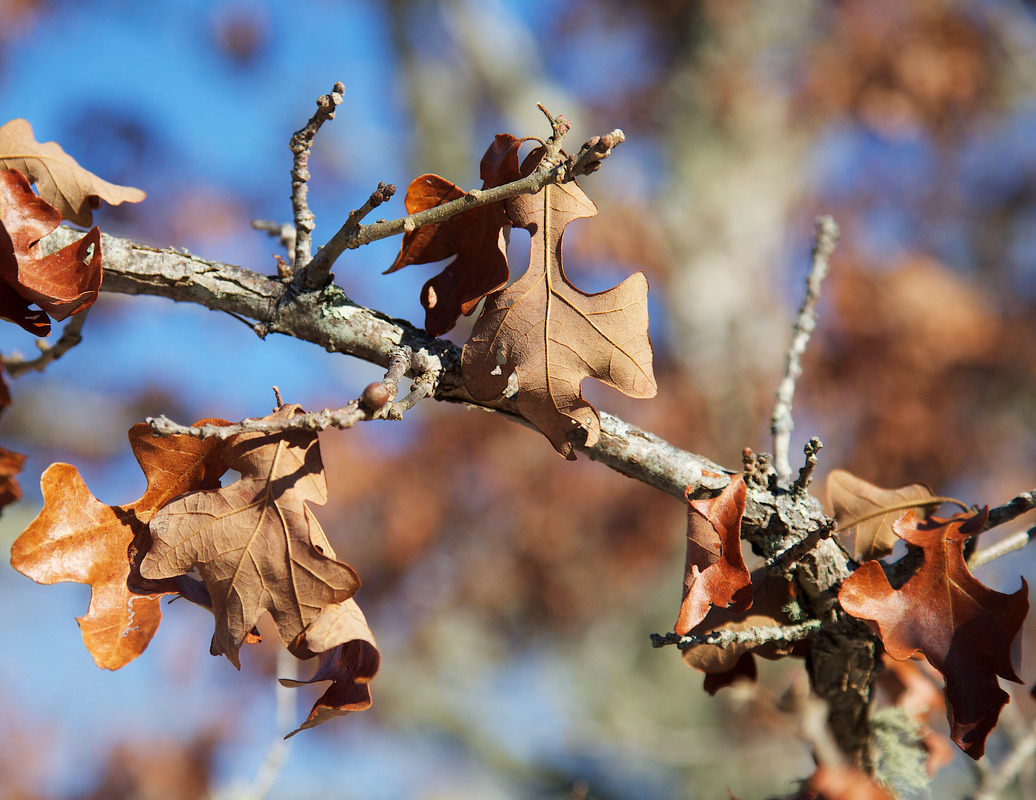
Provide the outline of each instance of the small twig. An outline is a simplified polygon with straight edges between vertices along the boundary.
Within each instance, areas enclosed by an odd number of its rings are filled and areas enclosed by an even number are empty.
[[[550,184],[560,184],[574,180],[578,175],[592,172],[604,157],[608,156],[612,148],[624,139],[621,131],[617,130],[601,137],[571,164],[561,149],[561,140],[568,130],[568,124],[563,117],[551,118],[553,133],[544,143],[545,152],[543,158],[532,173],[515,181],[488,189],[471,190],[458,199],[412,214],[392,220],[380,220],[368,225],[351,224],[348,220],[320,250],[314,258],[314,266],[328,273],[336,260],[345,250],[354,249],[391,236],[414,230],[425,225],[441,223],[464,211],[524,194],[533,194]]]
[[[996,800],[1007,787],[1019,774],[1036,752],[1036,724],[1033,724],[1025,736],[1016,742],[1010,753],[998,769],[987,771],[984,775],[980,784],[972,800]]]
[[[989,509],[987,521],[981,530],[985,531],[1010,521],[1036,507],[1036,489],[1019,494],[1003,505]]]
[[[324,122],[334,117],[336,107],[342,102],[345,88],[341,82],[336,82],[331,92],[318,99],[317,110],[306,125],[292,136],[289,147],[294,155],[293,168],[291,173],[293,218],[296,230],[294,262],[296,269],[304,267],[309,263],[311,250],[311,235],[314,228],[314,216],[308,207],[307,198],[308,191],[307,182],[310,177],[308,162],[312,145],[317,132]]]
[[[830,538],[834,530],[834,520],[827,519],[825,524],[811,530],[801,539],[785,549],[775,554],[764,562],[764,566],[768,573],[775,575],[786,575],[793,565],[802,560],[806,555],[812,551],[821,540]]]
[[[702,645],[713,645],[723,648],[738,645],[748,645],[757,646],[771,642],[786,643],[811,638],[821,627],[820,620],[808,620],[801,623],[785,626],[759,626],[738,631],[722,629],[703,634],[694,634],[682,635],[674,633],[663,635],[651,634],[652,647],[657,648],[675,644],[679,650],[683,650]]]
[[[816,221],[816,232],[812,254],[812,265],[807,281],[806,295],[794,323],[792,340],[786,352],[783,375],[776,392],[776,400],[771,419],[770,431],[772,436],[776,470],[782,483],[787,484],[791,478],[791,468],[789,459],[790,437],[794,426],[791,412],[796,383],[802,372],[801,361],[810,338],[817,325],[817,308],[822,282],[829,270],[829,259],[837,244],[840,233],[838,225],[831,216],[821,216]]]
[[[233,436],[246,433],[259,433],[274,434],[295,430],[321,431],[331,427],[347,429],[359,422],[369,418],[369,413],[361,407],[358,400],[337,409],[323,409],[319,411],[299,414],[289,419],[277,420],[267,420],[260,418],[250,418],[237,423],[222,425],[185,426],[174,422],[163,415],[146,419],[153,435],[164,436],[185,435],[203,439],[214,438],[225,440]]]
[[[824,445],[818,437],[812,437],[804,448],[804,452],[806,459],[804,466],[800,469],[798,477],[793,485],[792,490],[794,494],[804,494],[811,482],[813,473],[818,463],[818,459],[817,455]]]
[[[296,239],[296,226],[291,223],[278,223],[268,220],[252,220],[251,225],[254,230],[266,232],[271,238],[277,238],[279,242],[285,249],[292,265],[294,264]],[[281,271],[279,267],[278,272],[281,278]]]
[[[1017,533],[979,550],[972,554],[967,563],[968,568],[972,571],[996,559],[1027,546],[1036,536],[1036,525],[1028,530]]]
[[[295,291],[305,291],[318,289],[329,283],[332,277],[330,271],[337,256],[332,257],[332,251],[327,246],[321,248],[305,268],[297,274]],[[346,221],[332,240],[340,235],[346,237],[359,231],[361,220],[374,209],[392,198],[396,190],[395,185],[380,182],[377,188],[361,207],[350,212]]]
[[[31,360],[25,360],[20,356],[14,355],[0,359],[9,377],[18,378],[30,372],[43,372],[47,366],[60,358],[71,349],[81,343],[82,339],[81,332],[87,316],[89,307],[73,316],[65,326],[58,340],[52,346],[42,340],[37,340],[36,344],[40,352],[39,356]]]

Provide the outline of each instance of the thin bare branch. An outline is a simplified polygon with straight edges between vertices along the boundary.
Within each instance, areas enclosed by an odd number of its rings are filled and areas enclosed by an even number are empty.
[[[669,633],[665,635],[651,634],[652,645],[657,648],[675,644],[679,650],[683,650],[702,645],[711,645],[723,648],[739,645],[759,646],[770,642],[781,643],[788,643],[810,638],[821,628],[820,620],[808,620],[801,623],[785,626],[760,626],[737,631],[723,628],[709,633],[684,635]]]
[[[10,378],[18,378],[30,372],[42,372],[53,362],[57,360],[74,347],[81,343],[82,337],[81,332],[90,308],[87,308],[72,317],[65,326],[58,340],[52,345],[42,340],[37,340],[36,345],[41,354],[32,360],[26,360],[16,354],[0,358],[4,368]]]
[[[251,225],[254,230],[265,232],[272,238],[276,238],[287,254],[293,264],[295,256],[296,228],[293,223],[278,223],[268,220],[257,220],[251,220]]]
[[[335,82],[331,92],[318,99],[317,110],[306,125],[291,137],[290,148],[294,156],[292,173],[292,204],[296,235],[293,265],[298,269],[304,267],[309,263],[311,251],[311,235],[314,228],[314,216],[310,210],[307,201],[309,173],[308,162],[312,145],[317,132],[324,122],[333,118],[337,107],[342,102],[345,88],[341,82]]]
[[[812,475],[818,463],[818,453],[823,447],[821,440],[817,437],[812,437],[804,448],[804,452],[806,459],[804,466],[800,470],[799,475],[792,487],[794,494],[804,494],[812,480]]]
[[[990,509],[983,531],[991,529],[1012,520],[1025,513],[1036,508],[1036,488],[1019,494],[1006,503]]]
[[[792,405],[796,383],[802,372],[801,361],[810,338],[817,325],[817,304],[819,300],[822,282],[829,270],[829,259],[837,244],[840,233],[838,226],[831,216],[821,216],[816,221],[816,232],[812,254],[812,265],[807,281],[806,295],[794,323],[792,340],[786,352],[783,375],[776,392],[776,401],[771,418],[770,432],[772,436],[776,470],[782,483],[787,484],[791,479],[791,468],[789,458],[790,439],[793,428]]]
[[[1036,724],[1032,724],[1026,735],[1016,742],[1007,758],[1003,761],[999,768],[986,771],[980,784],[972,800],[997,800],[1028,763],[1036,753]]]
[[[982,566],[996,559],[1025,547],[1036,537],[1036,525],[1028,530],[1017,533],[995,543],[978,550],[971,555],[967,562],[968,568],[973,571]]]

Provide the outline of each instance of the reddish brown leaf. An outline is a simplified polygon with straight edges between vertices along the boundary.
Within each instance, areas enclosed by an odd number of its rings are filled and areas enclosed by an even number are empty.
[[[739,475],[731,481],[718,497],[704,500],[694,500],[689,502],[686,563],[683,596],[679,616],[674,628],[676,633],[683,635],[701,623],[713,606],[746,612],[752,605],[752,588],[751,577],[742,557],[740,543],[741,521],[745,507],[747,492],[743,477]]]
[[[769,575],[762,567],[751,573],[753,592],[750,611],[734,611],[720,607],[713,607],[701,624],[692,629],[690,633],[703,634],[722,629],[736,631],[790,624],[792,620],[788,614],[787,608],[796,598],[790,582],[778,576]],[[771,641],[759,646],[740,644],[724,647],[712,645],[700,645],[683,650],[684,664],[707,674],[705,688],[712,694],[729,685],[741,676],[754,679],[756,671],[753,657],[757,655],[773,661],[789,655],[805,655],[809,645],[808,641],[780,644]]]
[[[26,179],[16,170],[0,171],[0,302],[0,317],[10,320],[36,335],[47,335],[51,329],[47,316],[60,320],[87,308],[96,300],[102,278],[100,236],[98,229],[92,229],[77,242],[49,255],[43,255],[37,242],[57,227],[61,217],[56,210],[32,192]],[[30,304],[36,304],[41,310],[29,309]]]
[[[529,270],[509,287],[489,295],[462,354],[462,374],[466,388],[477,400],[490,400],[514,389],[508,384],[516,379],[515,402],[520,413],[540,430],[563,456],[575,459],[570,436],[579,427],[586,431],[586,446],[594,446],[600,434],[600,420],[596,410],[582,398],[580,385],[584,377],[592,377],[636,398],[654,397],[657,389],[652,370],[652,348],[648,336],[647,279],[640,271],[610,290],[590,295],[575,289],[564,274],[561,255],[563,231],[571,220],[596,214],[596,207],[576,183],[549,185],[534,195],[522,195],[507,202],[513,224],[532,233]]]
[[[827,481],[828,498],[833,508],[840,536],[845,539],[855,534],[853,545],[854,558],[859,561],[878,559],[890,554],[898,538],[892,529],[892,524],[906,513],[905,503],[921,503],[934,495],[927,485],[917,483],[895,489],[883,489],[844,470],[832,470]],[[864,517],[869,517],[855,525],[849,524]],[[895,509],[876,516],[882,509]]]
[[[380,667],[380,655],[373,636],[362,612],[352,598],[341,603],[325,607],[290,648],[302,659],[319,653],[318,666],[312,679],[305,681],[280,679],[283,686],[294,687],[330,680],[332,684],[315,703],[308,717],[288,738],[302,730],[314,727],[333,718],[369,708],[372,702],[369,684]]]
[[[859,769],[845,765],[833,766],[820,765],[807,782],[807,788],[818,793],[818,800],[894,800],[893,796],[872,778]]]
[[[838,596],[842,607],[853,616],[876,623],[888,655],[902,661],[919,652],[943,675],[952,738],[964,752],[976,760],[983,755],[985,741],[1009,697],[1000,687],[996,676],[1020,683],[1015,669],[1021,653],[1017,637],[1028,610],[1027,585],[1023,577],[1021,590],[1008,596],[983,586],[969,572],[962,552],[965,540],[980,530],[987,516],[985,511],[974,514],[961,514],[949,519],[920,520],[911,512],[892,526],[900,538],[924,551],[924,563],[899,591],[892,589],[879,561],[866,562],[843,583]]]
[[[264,611],[270,611],[283,642],[290,645],[326,606],[351,598],[360,582],[352,568],[336,560],[334,552],[307,503],[326,503],[327,493],[316,433],[309,431],[291,431],[274,434],[250,433],[229,437],[224,455],[225,465],[240,472],[242,479],[227,487],[191,493],[165,506],[150,522],[154,543],[141,564],[142,576],[155,580],[174,577],[198,569],[210,594],[216,622],[210,652],[224,655],[240,669],[239,648]],[[279,420],[293,417],[300,408],[286,404],[265,419]]]
[[[219,477],[226,469],[220,457],[221,442],[184,436],[156,438],[142,422],[129,430],[130,445],[148,481],[146,492],[134,504],[113,507],[102,504],[91,495],[75,467],[65,464],[52,464],[41,477],[45,508],[12,545],[11,562],[13,567],[42,585],[68,581],[90,584],[92,591],[88,614],[78,619],[85,644],[99,667],[115,670],[140,655],[150,642],[161,620],[160,595],[177,591],[196,601],[205,599],[192,592],[193,586],[182,581],[147,582],[139,575],[139,563],[150,540],[146,526],[157,510],[177,495],[194,489],[219,486]],[[225,424],[224,420],[203,420],[196,424]]]
[[[0,510],[20,499],[22,495],[20,486],[15,478],[21,471],[27,456],[0,447]]]
[[[87,227],[92,223],[92,211],[103,201],[116,205],[126,202],[141,202],[146,194],[138,189],[109,183],[83,168],[54,142],[39,143],[35,139],[31,125],[25,119],[14,119],[0,127],[0,169],[16,169],[36,185],[41,198],[56,208],[61,217],[75,224]]]
[[[424,284],[421,296],[422,305],[426,309],[425,328],[431,335],[440,336],[452,328],[461,314],[470,315],[485,295],[503,286],[509,275],[506,253],[505,228],[510,225],[504,201],[476,207],[461,213],[442,223],[426,225],[404,234],[399,255],[386,274],[412,264],[425,264],[456,256],[440,273]],[[480,172],[484,190],[519,179],[518,149],[524,141],[509,134],[498,134],[482,158]],[[436,175],[422,175],[410,183],[405,201],[407,212],[413,214],[463,197],[466,193],[454,184]]]

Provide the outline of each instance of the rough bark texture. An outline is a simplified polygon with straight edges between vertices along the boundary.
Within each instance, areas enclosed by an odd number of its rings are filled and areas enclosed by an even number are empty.
[[[464,403],[499,413],[523,423],[510,399],[475,402],[464,390],[460,376],[460,348],[407,323],[354,304],[338,286],[295,296],[288,282],[169,249],[157,249],[112,236],[102,236],[105,272],[101,291],[156,295],[232,313],[254,321],[256,334],[281,333],[387,367],[393,347],[409,345],[415,354],[408,375],[435,374],[435,399]],[[764,558],[778,561],[795,578],[804,610],[824,624],[813,644],[808,666],[815,689],[828,703],[832,731],[845,756],[861,766],[867,766],[867,712],[879,644],[866,626],[844,614],[837,603],[837,587],[850,574],[848,553],[835,541],[816,536],[831,527],[815,497],[779,488],[773,468],[758,461],[751,476],[742,534]],[[681,449],[612,415],[601,412],[601,436],[593,447],[578,446],[577,450],[623,474],[684,500],[686,490],[691,498],[715,496],[736,472]],[[78,238],[80,233],[62,227],[44,242],[47,248],[61,248]],[[779,555],[797,547],[803,552],[790,566]],[[812,536],[816,545],[802,542]]]

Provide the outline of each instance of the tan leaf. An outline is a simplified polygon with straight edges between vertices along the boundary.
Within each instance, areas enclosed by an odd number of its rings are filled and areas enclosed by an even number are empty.
[[[296,687],[330,679],[333,683],[316,702],[306,720],[286,738],[302,730],[314,727],[331,719],[369,708],[372,702],[369,684],[378,671],[380,664],[380,654],[365,618],[355,601],[351,599],[328,606],[310,623],[290,649],[302,659],[318,653],[318,667],[312,679],[306,681],[280,679],[281,684],[288,687]]]
[[[44,473],[41,481],[45,508],[12,545],[11,566],[42,585],[68,581],[90,584],[92,592],[88,613],[78,619],[85,645],[99,668],[118,669],[145,651],[161,620],[160,595],[177,591],[192,601],[206,603],[185,580],[146,581],[139,575],[139,563],[150,541],[146,525],[157,509],[184,491],[219,486],[219,477],[226,469],[220,456],[222,442],[185,436],[154,438],[148,425],[140,423],[129,430],[130,445],[147,479],[147,490],[137,502],[124,506],[108,506],[93,498],[74,466],[54,463]],[[224,420],[202,420],[195,424],[225,424]]]
[[[854,558],[858,561],[863,561],[882,558],[892,552],[893,547],[898,538],[892,528],[893,524],[906,513],[905,503],[916,503],[920,506],[923,501],[934,496],[930,488],[923,484],[917,483],[895,489],[884,489],[868,482],[844,470],[831,471],[827,481],[828,497],[833,508],[840,536],[846,538],[855,534],[853,546]],[[858,524],[844,527],[857,519],[864,519]],[[894,509],[881,514],[882,509]]]
[[[216,621],[211,653],[224,654],[240,669],[239,648],[265,609],[271,613],[283,643],[290,645],[326,606],[349,599],[361,583],[352,568],[338,560],[307,503],[326,503],[327,491],[315,432],[291,431],[274,434],[250,433],[229,437],[224,457],[227,466],[242,473],[239,481],[221,489],[195,492],[170,503],[156,515],[149,526],[155,542],[140,566],[144,577],[156,580],[184,574],[197,567],[211,596]],[[265,419],[289,419],[299,411],[298,405],[285,405]]]
[[[139,189],[109,183],[83,168],[54,142],[39,143],[35,140],[31,124],[23,119],[14,119],[0,127],[0,167],[19,171],[35,184],[40,197],[55,207],[64,219],[87,228],[92,224],[92,211],[103,201],[116,205],[126,202],[140,202],[147,196]]]
[[[597,443],[601,422],[595,409],[580,395],[582,378],[592,377],[635,398],[653,397],[657,390],[652,370],[652,348],[648,337],[647,278],[638,271],[617,287],[595,294],[585,294],[574,287],[565,276],[562,263],[562,237],[570,221],[595,214],[597,208],[576,183],[560,185],[549,185],[535,195],[522,195],[507,202],[513,225],[530,230],[532,237],[529,268],[523,276],[505,289],[490,294],[462,354],[462,374],[466,388],[477,400],[490,400],[505,393],[513,376],[517,383],[515,399],[518,410],[548,438],[557,451],[571,460],[575,458],[570,436],[578,427],[585,429],[587,446]]]

